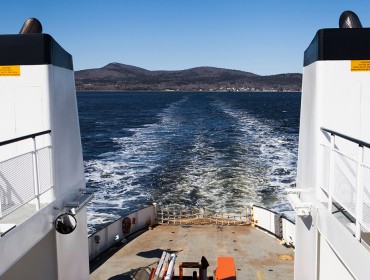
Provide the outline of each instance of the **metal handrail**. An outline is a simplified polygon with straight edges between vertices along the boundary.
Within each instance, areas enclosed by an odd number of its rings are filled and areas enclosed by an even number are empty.
[[[0,146],[3,146],[21,141],[23,140],[32,139],[33,145],[33,150],[28,153],[32,154],[33,179],[34,189],[34,197],[27,197],[30,199],[37,199],[36,206],[36,211],[39,211],[41,207],[41,202],[40,197],[42,194],[40,190],[40,185],[38,156],[38,152],[36,144],[36,137],[48,134],[51,135],[51,130],[47,130],[27,135],[4,141],[0,142]],[[8,213],[4,214],[2,207],[2,201],[0,204],[0,219],[14,211],[18,208],[21,207],[31,200],[25,200],[18,205],[12,208]],[[9,192],[16,192],[12,189],[10,189]],[[0,164],[2,163],[4,162],[0,162]],[[49,189],[52,187],[51,185]],[[1,195],[0,199],[1,200]]]
[[[23,136],[8,140],[0,142],[0,146],[8,145],[9,144],[24,140],[31,138],[36,138],[34,137],[40,136],[42,135],[51,133],[51,130],[47,130],[45,131],[44,131],[36,133]]]
[[[355,236],[357,240],[361,242],[361,227],[364,226],[363,215],[363,205],[364,201],[363,197],[364,187],[364,175],[363,171],[364,167],[364,148],[370,148],[370,144],[366,142],[346,135],[332,130],[320,127],[321,131],[325,132],[330,133],[330,145],[329,168],[329,175],[328,198],[328,209],[330,213],[333,213],[333,206],[334,190],[336,187],[334,184],[335,181],[334,176],[334,152],[339,152],[339,151],[335,144],[335,140],[336,136],[342,138],[358,145],[358,155],[356,171],[355,175],[356,177],[355,190],[356,200],[355,211],[351,214],[355,216],[356,221],[355,226]],[[346,209],[345,205],[341,205],[350,213],[349,209]]]
[[[370,148],[370,144],[361,140],[359,140],[357,139],[346,135],[329,129],[321,127],[321,131],[330,133],[330,134],[341,137],[342,138],[355,143],[361,146],[365,147]]]

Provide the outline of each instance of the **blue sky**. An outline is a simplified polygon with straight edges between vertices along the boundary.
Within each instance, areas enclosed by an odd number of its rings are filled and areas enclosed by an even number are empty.
[[[352,10],[356,12],[364,26],[370,26],[370,1],[313,0],[309,1],[287,0],[276,1],[270,0],[253,1],[249,0],[111,0],[70,1],[45,0],[21,1],[13,0],[0,3],[0,34],[9,34],[18,33],[25,19],[32,17],[38,18],[43,24],[44,33],[51,34],[73,57],[75,70],[101,67],[111,62],[118,62],[137,66],[152,70],[177,70],[200,66],[211,66],[242,70],[264,75],[283,73],[302,72],[303,52],[319,28],[337,28],[340,14],[345,10]]]

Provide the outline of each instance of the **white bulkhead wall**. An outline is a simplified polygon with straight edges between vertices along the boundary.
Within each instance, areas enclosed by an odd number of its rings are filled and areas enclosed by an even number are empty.
[[[50,231],[47,235],[30,249],[17,263],[9,269],[2,275],[0,277],[1,280],[31,279],[46,280],[53,279],[57,279],[57,273],[56,247],[50,247],[50,244],[55,244],[56,240],[55,232]],[[40,264],[42,264],[42,269],[40,269]]]
[[[302,91],[302,100],[299,139],[298,173],[297,176],[297,188],[301,188],[315,192],[319,187],[319,178],[317,178],[322,167],[322,159],[319,155],[320,144],[330,144],[324,134],[320,130],[321,127],[327,128],[363,141],[370,143],[370,99],[370,72],[351,72],[351,61],[317,61],[304,68]],[[345,153],[357,159],[358,152],[357,147],[342,140],[337,137],[336,144]],[[368,151],[365,148],[365,163],[370,164]]]
[[[56,205],[61,209],[69,202],[74,200],[78,194],[80,189],[85,188],[85,181],[80,133],[77,105],[74,76],[74,71],[51,65],[50,72],[51,81],[50,86],[51,95],[50,100],[51,127],[52,133],[54,174]],[[58,279],[89,279],[89,262],[87,232],[87,218],[86,209],[84,208],[76,215],[77,223],[77,228],[73,233],[66,235],[60,234],[56,232],[58,272]]]
[[[300,198],[304,201],[311,201],[315,194],[316,172],[316,163],[317,163],[315,151],[316,139],[314,131],[317,129],[317,82],[317,71],[316,62],[304,68],[303,72],[302,93],[299,138],[298,164],[297,181],[297,188],[304,189]],[[296,241],[295,262],[294,268],[295,279],[310,280],[316,279],[315,265],[316,261],[316,230],[313,230],[313,227],[316,223],[316,216],[314,215],[304,219],[296,217]]]
[[[327,209],[321,202],[327,202],[327,198],[320,189],[322,164],[323,159],[321,154],[322,144],[330,146],[330,142],[320,128],[324,127],[366,142],[370,142],[370,94],[370,72],[357,72],[351,71],[351,61],[317,61],[304,68],[302,90],[302,97],[297,180],[297,189],[303,189],[300,196],[302,201],[312,203],[319,208],[313,210],[310,217],[306,218],[297,217],[296,226],[295,279],[329,279],[322,277],[331,275],[330,279],[361,279],[365,272],[370,259],[368,252],[332,215],[326,215]],[[358,147],[336,137],[336,147],[346,154],[356,159],[358,155]],[[370,161],[369,151],[365,150],[365,164],[369,165]],[[339,257],[332,261],[324,261],[327,255]],[[358,255],[353,255],[354,247]],[[339,273],[341,278],[337,275],[341,270],[346,273]]]
[[[90,279],[89,264],[87,231],[86,208],[85,206],[76,216],[77,224],[76,230],[67,235],[56,233],[57,249],[58,279],[77,279],[86,280]]]
[[[1,100],[0,105],[0,141],[4,141],[47,130],[49,130],[51,125],[50,120],[49,96],[48,92],[49,86],[49,67],[44,65],[20,66],[20,76],[1,76],[0,85]],[[28,139],[20,142],[0,147],[0,161],[31,151],[33,147],[32,139]],[[38,148],[46,146],[50,144],[50,137],[46,135],[37,138],[37,142]]]
[[[39,132],[49,130],[51,126],[50,117],[50,103],[49,99],[50,93],[50,65],[21,65],[19,76],[0,76],[0,141],[4,141]],[[21,270],[27,258],[26,253],[33,251],[35,244],[39,250],[41,248],[37,244],[43,244],[41,247],[43,251],[40,255],[55,254],[56,247],[55,237],[50,238],[50,234],[54,236],[52,221],[56,211],[51,207],[46,207],[4,236],[0,240],[0,276],[12,266],[12,268],[0,279],[17,279],[12,277],[12,271]],[[0,161],[2,161],[33,150],[33,144],[31,138],[20,142],[0,147]],[[48,258],[49,269],[48,270],[52,275],[57,273],[56,266],[56,256]],[[37,142],[39,147],[51,144],[49,135],[38,137]],[[31,265],[36,270],[41,270],[41,266]],[[16,170],[13,172],[22,172],[22,170]]]
[[[54,255],[48,259],[50,263],[37,263],[31,267],[37,275],[42,275],[45,266],[49,266],[48,273],[44,275],[45,279],[89,279],[86,210],[82,208],[77,215],[77,229],[71,235],[63,235],[56,232],[53,225],[55,218],[60,214],[67,203],[76,199],[80,189],[85,188],[85,183],[82,153],[73,70],[51,65],[20,65],[20,76],[12,77],[0,77],[0,91],[1,97],[0,108],[0,120],[1,124],[0,141],[6,140],[50,129],[51,133],[54,186],[54,201],[0,239],[0,279],[9,279],[1,276],[11,267],[12,271],[21,270],[27,258],[25,254],[38,244],[44,244],[37,249],[45,251],[39,253],[43,255]],[[30,151],[32,147],[32,141],[23,141],[16,144],[0,148],[0,160],[8,158]],[[47,135],[37,138],[38,146],[49,145],[51,136]],[[56,238],[50,238],[51,233]]]
[[[85,183],[81,143],[73,70],[51,65],[27,65],[20,68],[20,76],[1,77],[0,86],[1,95],[0,110],[0,141],[3,141],[51,129],[54,167],[55,196],[59,197],[67,192],[72,192],[85,187]],[[33,150],[33,141],[29,139],[20,142],[0,147],[0,161],[4,160]],[[37,137],[38,148],[50,144],[50,136]]]
[[[53,148],[54,176],[55,187],[55,196],[58,198],[72,192],[75,195],[80,188],[85,188],[85,182],[83,162],[81,142],[77,105],[74,77],[74,71],[55,66],[51,66],[50,70],[51,80],[50,89],[52,93],[50,97],[50,112],[52,136]]]
[[[322,82],[322,92],[320,100],[320,121],[319,125],[363,141],[370,144],[370,71],[351,71],[351,61],[345,61],[317,62],[320,66],[321,71],[325,78]],[[336,146],[347,155],[357,160],[358,154],[358,146],[336,137]],[[364,163],[370,165],[369,149],[365,149],[365,156]],[[320,143],[327,143],[321,133]]]
[[[316,156],[314,147],[316,146],[316,136],[314,132],[317,130],[317,95],[317,71],[316,62],[304,68],[303,73],[301,105],[300,121],[299,140],[298,161],[297,166],[298,170],[297,175],[297,188],[303,188],[312,193],[316,190],[314,190],[315,182]]]

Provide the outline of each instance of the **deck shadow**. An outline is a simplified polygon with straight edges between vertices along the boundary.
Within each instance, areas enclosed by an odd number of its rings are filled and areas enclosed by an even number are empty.
[[[91,274],[102,265],[111,257],[118,251],[137,237],[147,231],[147,229],[143,229],[136,232],[128,236],[126,236],[126,242],[122,244],[123,243],[118,243],[113,245],[109,248],[104,251],[95,258],[92,260],[90,260],[89,264],[90,274]],[[121,279],[125,280],[125,278],[111,278],[115,280]],[[131,280],[133,279],[131,278],[126,278]],[[121,275],[116,275],[119,276]]]
[[[161,258],[163,251],[165,251],[171,254],[173,253],[177,253],[179,251],[163,250],[158,248],[156,249],[147,251],[143,251],[136,254],[138,256],[146,258]]]
[[[108,280],[132,280],[132,276],[131,272],[125,272],[125,273],[118,275],[108,278]]]

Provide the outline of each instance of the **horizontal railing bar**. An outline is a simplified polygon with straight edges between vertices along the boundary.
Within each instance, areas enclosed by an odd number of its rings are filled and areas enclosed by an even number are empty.
[[[51,132],[51,130],[47,130],[45,131],[44,131],[28,135],[19,137],[17,138],[12,139],[0,142],[0,146],[8,145],[9,144],[24,140],[31,138],[32,138],[46,134],[52,133]]]
[[[343,134],[332,130],[321,127],[321,129],[322,131],[330,133],[330,134],[335,135],[352,142],[364,147],[370,148],[370,144],[368,143],[354,138]]]

